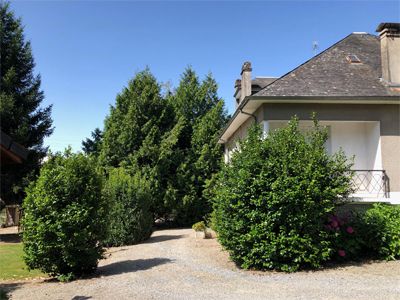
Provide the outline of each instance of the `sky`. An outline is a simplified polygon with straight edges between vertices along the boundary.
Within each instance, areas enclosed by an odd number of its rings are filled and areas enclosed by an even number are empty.
[[[234,112],[234,80],[240,77],[241,67],[244,61],[252,61],[253,76],[281,76],[313,56],[313,41],[318,43],[318,53],[352,32],[366,32],[374,34],[379,22],[400,22],[400,1],[374,1],[155,1],[11,1],[11,7],[24,24],[26,39],[31,41],[36,65],[35,72],[41,75],[45,98],[43,105],[53,104],[53,115],[54,133],[44,141],[52,151],[59,151],[70,145],[75,152],[81,149],[81,143],[96,127],[103,128],[103,123],[116,96],[133,76],[147,66],[160,82],[170,82],[174,88],[179,84],[179,78],[187,66],[192,66],[201,79],[210,71],[219,85],[219,96],[223,98],[229,113]]]

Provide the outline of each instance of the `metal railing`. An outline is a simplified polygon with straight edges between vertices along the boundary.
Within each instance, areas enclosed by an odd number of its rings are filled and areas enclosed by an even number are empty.
[[[385,198],[389,198],[390,187],[389,186],[389,179],[385,171],[386,170],[352,170],[354,173],[353,180],[352,178],[354,188],[356,193],[363,193],[375,196],[382,196]]]

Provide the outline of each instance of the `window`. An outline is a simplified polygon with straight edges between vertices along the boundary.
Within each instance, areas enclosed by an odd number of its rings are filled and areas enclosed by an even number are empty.
[[[354,64],[352,63],[358,64],[356,63],[361,63],[361,61],[356,55],[352,54],[348,55],[346,56],[348,57],[346,57],[348,61],[348,62]]]

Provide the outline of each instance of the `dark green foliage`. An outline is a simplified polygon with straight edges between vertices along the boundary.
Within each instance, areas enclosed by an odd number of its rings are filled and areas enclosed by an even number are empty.
[[[244,268],[267,269],[275,269],[291,272],[302,268],[319,267],[333,255],[331,233],[324,227],[327,217],[334,209],[339,197],[346,197],[351,191],[350,185],[351,177],[348,171],[351,167],[342,151],[332,156],[327,155],[324,145],[327,139],[327,132],[315,123],[314,130],[305,135],[299,131],[297,119],[292,119],[287,127],[269,133],[267,137],[263,138],[259,126],[254,126],[250,129],[248,138],[240,143],[240,150],[234,153],[231,162],[223,168],[213,189],[215,196],[215,206],[214,219],[220,242],[230,253],[232,259]]]
[[[88,138],[87,138],[83,141],[82,142],[82,149],[87,155],[91,154],[97,157],[100,154],[101,146],[103,135],[102,131],[98,128],[97,128],[91,133],[92,139]]]
[[[116,167],[123,163],[129,163],[130,157],[140,150],[143,144],[156,148],[163,135],[173,127],[173,119],[174,117],[172,109],[166,105],[166,101],[161,97],[160,90],[160,86],[147,68],[146,70],[139,73],[130,81],[128,85],[116,99],[116,105],[111,107],[110,111],[110,115],[106,118],[102,148],[100,158],[104,166],[109,166]],[[141,153],[140,157],[136,160],[139,168],[147,165],[155,159],[152,155],[153,150],[148,153]]]
[[[150,186],[149,182],[138,173],[131,175],[123,168],[117,168],[110,171],[109,177],[105,185],[103,192],[105,198],[109,203],[108,226],[108,234],[105,243],[110,246],[116,246],[134,244],[149,238],[152,232],[153,218],[150,208],[152,200]]]
[[[210,179],[212,175],[220,170],[223,150],[221,145],[217,143],[218,139],[218,135],[226,123],[227,117],[223,105],[223,101],[217,96],[217,85],[214,79],[209,74],[201,83],[192,69],[188,68],[182,76],[180,84],[175,92],[169,99],[169,101],[175,109],[176,115],[185,121],[181,133],[179,141],[179,151],[183,157],[178,168],[176,177],[175,188],[178,191],[176,203],[175,216],[176,223],[180,225],[190,225],[195,221],[202,220],[211,210],[210,200],[205,193],[205,189],[206,181]]]
[[[216,93],[218,88],[217,84],[210,74],[201,83],[193,69],[188,67],[182,75],[179,86],[171,96],[169,100],[175,111],[178,116],[183,117],[191,124],[193,125],[201,118],[221,100]]]
[[[148,70],[138,73],[129,84],[117,98],[115,107],[111,107],[111,111],[105,122],[105,129],[100,158],[102,165],[106,168],[121,166],[127,169],[132,175],[138,172],[148,180],[152,197],[152,205],[151,210],[155,218],[161,218],[171,220],[180,225],[188,225],[203,218],[210,210],[210,205],[208,200],[203,194],[205,182],[220,168],[222,149],[217,143],[218,133],[227,120],[223,107],[223,102],[217,95],[217,85],[210,75],[203,82],[199,81],[194,71],[189,68],[185,72],[176,91],[167,93],[166,100],[160,92],[160,85]]]
[[[23,190],[27,183],[27,177],[32,177],[38,173],[41,159],[45,156],[47,149],[43,145],[43,139],[52,133],[51,106],[40,108],[44,95],[40,88],[41,82],[39,75],[34,75],[35,64],[32,54],[30,42],[25,42],[21,20],[16,18],[6,2],[0,1],[0,111],[1,129],[15,141],[29,149],[29,155],[27,161],[20,165],[2,166],[1,171],[1,198],[9,202],[21,202],[24,195]]]
[[[61,276],[65,279],[93,272],[96,268],[98,261],[102,256],[103,250],[101,241],[104,239],[106,210],[105,203],[101,196],[102,180],[97,170],[94,161],[81,154],[72,154],[68,151],[63,154],[55,154],[42,168],[37,181],[30,184],[24,203],[23,234],[24,250],[25,254],[24,259],[30,269],[39,269],[52,276]]]
[[[359,214],[359,219],[358,226],[360,229],[365,248],[363,249],[364,253],[376,258],[388,260],[400,259],[400,206],[396,205],[375,204],[372,208],[367,210],[364,214]]]

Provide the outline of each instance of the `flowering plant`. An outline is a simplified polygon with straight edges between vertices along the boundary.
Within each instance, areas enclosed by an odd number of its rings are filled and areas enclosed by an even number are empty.
[[[339,260],[347,260],[357,258],[359,253],[362,246],[362,238],[358,233],[357,226],[350,215],[340,216],[334,214],[329,216],[327,221],[325,227],[332,235],[333,257]]]

